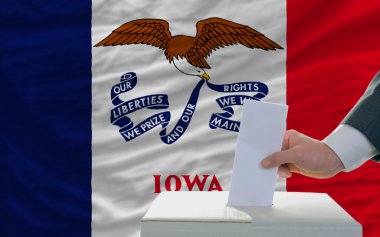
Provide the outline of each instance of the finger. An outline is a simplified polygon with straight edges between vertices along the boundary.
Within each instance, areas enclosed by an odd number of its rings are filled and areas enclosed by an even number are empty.
[[[282,143],[282,147],[281,150],[283,151],[289,149],[289,141],[290,135],[289,131],[286,131],[283,137]]]
[[[292,173],[296,173],[300,174],[304,176],[316,178],[326,177],[324,175],[324,173],[312,172],[304,170],[298,167],[293,164],[288,164],[289,171]]]
[[[292,173],[305,174],[305,171],[304,171],[293,164],[288,164],[287,166],[290,172]]]
[[[321,179],[322,178],[327,178],[331,177],[335,175],[335,173],[327,172],[315,172],[304,170],[298,167],[293,164],[289,164],[287,165],[290,172],[295,173],[301,174],[301,175],[309,177],[317,178]]]
[[[283,165],[279,167],[278,171],[278,175],[282,178],[289,178],[293,175],[292,174],[289,169],[287,165]]]
[[[282,150],[287,150],[291,148],[291,141],[293,141],[301,134],[295,130],[291,130],[293,129],[286,131],[283,137],[282,144]]]
[[[287,150],[274,153],[271,155],[265,158],[261,163],[262,167],[267,168],[271,168],[282,165],[288,163],[293,163],[295,155],[294,150],[295,149],[289,149],[291,150]]]

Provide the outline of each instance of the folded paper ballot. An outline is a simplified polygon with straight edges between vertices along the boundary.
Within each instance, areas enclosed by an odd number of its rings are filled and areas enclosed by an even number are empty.
[[[238,136],[234,162],[231,187],[228,202],[228,206],[268,206],[272,205],[274,191],[277,171],[277,168],[267,169],[262,168],[261,161],[267,156],[277,151],[281,150],[283,136],[286,128],[286,119],[288,107],[285,105],[249,100],[244,101],[241,123]]]
[[[265,207],[242,207],[236,208],[227,206],[228,192],[194,192],[163,192],[155,199],[148,211],[141,221],[141,237],[219,237],[223,236],[244,237],[295,237],[299,236],[306,237],[362,237],[362,226],[357,222],[326,194],[316,193],[301,193],[275,192],[273,206]]]

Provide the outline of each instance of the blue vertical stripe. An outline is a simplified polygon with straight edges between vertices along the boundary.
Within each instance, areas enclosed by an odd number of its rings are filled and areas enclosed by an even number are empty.
[[[35,0],[33,1],[2,1],[0,9],[0,132],[0,236],[4,237],[13,236],[17,237],[32,236],[40,237],[75,236],[87,237],[91,235],[91,0],[51,1]]]

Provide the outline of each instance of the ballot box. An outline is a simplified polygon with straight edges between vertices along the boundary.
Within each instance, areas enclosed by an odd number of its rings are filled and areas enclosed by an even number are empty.
[[[262,207],[227,207],[228,192],[183,192],[163,192],[155,199],[148,211],[141,221],[141,237],[273,237],[293,237],[297,236],[304,237],[362,237],[362,226],[356,221],[326,194],[318,193],[275,192],[272,206]]]

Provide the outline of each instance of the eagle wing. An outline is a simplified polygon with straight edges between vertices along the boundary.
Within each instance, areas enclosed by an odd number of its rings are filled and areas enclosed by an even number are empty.
[[[196,25],[197,30],[197,34],[195,37],[195,42],[186,55],[188,60],[192,65],[203,68],[210,68],[205,59],[211,54],[213,50],[219,49],[221,47],[237,44],[241,44],[249,48],[259,48],[265,50],[270,50],[281,49],[283,48],[259,32],[253,29],[248,26],[239,24],[234,22],[219,18],[210,18],[204,20],[198,21]]]
[[[130,44],[144,44],[153,46],[158,47],[162,49],[166,49],[168,47],[168,43],[171,38],[171,34],[169,30],[169,25],[167,21],[159,19],[140,19],[128,22],[122,25],[116,29],[108,36],[104,39],[95,45],[95,47],[102,46],[112,46]]]

